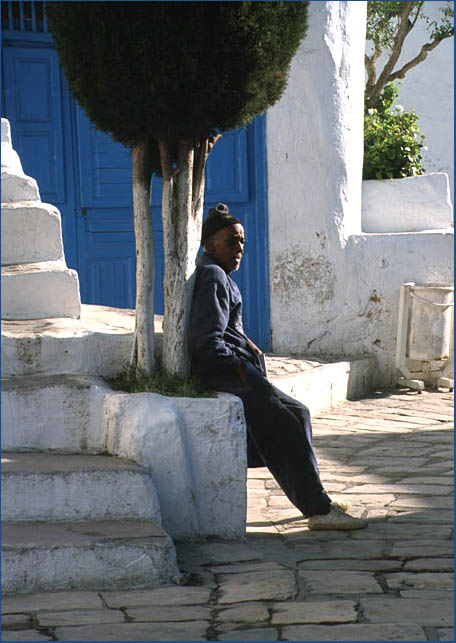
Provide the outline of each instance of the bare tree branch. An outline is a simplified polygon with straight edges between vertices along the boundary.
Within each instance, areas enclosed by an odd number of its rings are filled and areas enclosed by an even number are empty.
[[[413,21],[410,27],[410,31],[414,27],[417,21],[422,8],[424,4],[424,0],[423,0],[418,7]]]
[[[407,72],[411,69],[416,66],[420,63],[425,60],[429,52],[433,50],[443,39],[447,37],[452,37],[448,35],[433,41],[422,46],[422,48],[417,56],[404,65],[401,69],[393,73],[389,77],[388,82],[392,81],[398,78],[403,79]]]
[[[373,88],[366,93],[367,100],[371,101],[379,96],[383,88],[388,81],[393,69],[399,58],[402,49],[403,43],[410,30],[409,17],[413,7],[413,2],[407,1],[402,4],[404,5],[400,15],[400,23],[399,28],[395,36],[390,56],[384,67]]]
[[[365,54],[365,65],[367,73],[367,77],[366,88],[367,91],[371,90],[375,86],[376,78],[376,74],[375,59],[373,54],[370,58]]]

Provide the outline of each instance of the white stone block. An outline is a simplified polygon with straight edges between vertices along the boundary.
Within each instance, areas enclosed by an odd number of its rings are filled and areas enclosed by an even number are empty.
[[[150,471],[158,494],[164,527],[173,538],[186,539],[214,536],[230,539],[244,537],[246,508],[246,435],[242,402],[234,396],[223,394],[214,399],[168,398],[150,393],[134,394],[110,393],[106,396],[107,448],[111,453],[134,460]]]
[[[135,521],[124,522],[117,521],[92,521],[61,523],[7,523],[3,526],[2,541],[2,592],[12,594],[75,589],[113,589],[144,586],[151,587],[165,583],[179,582],[181,576],[177,566],[175,549],[170,538],[161,528],[150,521],[145,522]]]
[[[109,388],[101,379],[79,376],[56,375],[52,377],[11,378],[3,381],[1,394],[2,404],[1,412],[2,422],[2,449],[11,451],[24,450],[50,450],[74,453],[83,452],[101,453],[105,451],[105,426],[103,410],[104,397]]]
[[[1,290],[2,319],[35,319],[51,317],[71,317],[76,318],[80,316],[79,282],[77,272],[67,268],[64,262],[43,262],[2,267]]]
[[[8,170],[2,169],[1,178],[1,197],[2,203],[6,202],[27,201],[40,201],[40,195],[37,183],[35,179],[24,174],[16,171],[13,173]]]
[[[64,261],[61,225],[61,218],[58,209],[47,203],[26,201],[3,204],[1,210],[1,265],[29,263],[47,261]]]
[[[453,227],[453,211],[451,203],[448,176],[444,173],[436,172],[419,176],[396,179],[375,180],[363,181],[362,194],[362,228],[364,232],[375,233],[402,232],[414,232],[438,229],[447,229]]]
[[[161,525],[160,510],[156,491],[149,474],[133,462],[109,456],[85,455],[66,455],[46,453],[22,453],[8,452],[2,456],[2,520],[17,522],[28,521],[130,520],[152,520]]]

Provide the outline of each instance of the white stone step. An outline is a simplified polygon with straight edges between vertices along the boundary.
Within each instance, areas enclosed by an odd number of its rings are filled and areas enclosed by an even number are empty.
[[[151,521],[86,521],[61,523],[12,523],[6,522],[2,524],[2,592],[6,594],[78,589],[90,590],[150,586],[180,581],[173,542],[163,529]]]
[[[105,451],[106,435],[106,423],[104,417],[104,396],[111,390],[104,381],[98,378],[86,376],[55,375],[6,378],[2,383],[1,399],[2,435],[2,450],[7,451],[29,450],[42,451],[51,450],[59,452],[76,453],[84,452],[101,453]]]
[[[51,317],[69,317],[76,318],[80,316],[79,282],[77,272],[67,268],[63,261],[51,261],[1,267],[1,295],[2,319],[39,319]]]
[[[16,169],[2,168],[1,177],[1,200],[2,204],[6,202],[31,201],[40,201],[40,196],[39,189],[35,179],[26,175],[18,170],[16,164]]]
[[[61,217],[58,209],[52,205],[38,201],[23,201],[25,202],[4,203],[1,208],[1,265],[30,263],[48,261],[64,261],[61,225]]]
[[[107,455],[66,455],[46,453],[31,453],[9,452],[3,454],[1,479],[2,483],[2,520],[17,522],[26,521],[128,520],[152,520],[161,525],[160,509],[155,487],[149,474],[132,461]]]
[[[334,358],[330,357],[300,357],[272,355],[265,357],[270,381],[288,395],[297,399],[306,405],[312,414],[334,407],[348,399],[355,399],[372,389],[372,376],[375,366],[375,358],[371,355]]]
[[[2,376],[29,375],[41,374],[50,375],[57,373],[68,374],[87,374],[106,377],[116,375],[129,364],[134,340],[135,318],[135,311],[129,310],[82,304],[80,319],[60,318],[36,320],[28,320],[2,321],[2,339],[1,346]],[[161,318],[156,318],[155,325],[157,334],[161,329]]]

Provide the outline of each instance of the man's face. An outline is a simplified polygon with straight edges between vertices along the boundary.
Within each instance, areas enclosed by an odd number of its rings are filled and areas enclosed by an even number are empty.
[[[238,270],[242,259],[245,241],[243,225],[239,224],[233,224],[220,230],[210,237],[206,245],[206,249],[214,258],[217,263],[228,272]]]

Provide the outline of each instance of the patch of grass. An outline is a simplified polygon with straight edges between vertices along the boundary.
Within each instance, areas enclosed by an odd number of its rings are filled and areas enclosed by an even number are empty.
[[[216,397],[217,393],[206,388],[200,380],[196,376],[180,377],[172,375],[163,369],[162,365],[158,363],[152,373],[138,372],[133,368],[124,371],[113,377],[106,380],[113,389],[129,393],[151,392],[173,397],[190,397],[195,398],[202,397],[206,398],[211,397]]]

